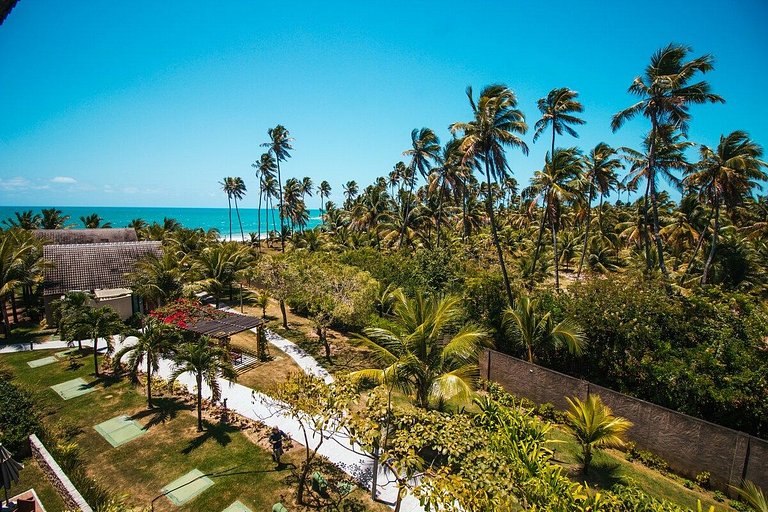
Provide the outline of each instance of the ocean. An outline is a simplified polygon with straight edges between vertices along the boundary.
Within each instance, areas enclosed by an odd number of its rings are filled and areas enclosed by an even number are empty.
[[[65,215],[69,215],[68,228],[84,228],[80,218],[95,213],[102,217],[102,223],[109,221],[114,228],[125,227],[134,219],[140,218],[149,223],[157,222],[162,224],[164,218],[173,218],[187,228],[217,229],[223,237],[229,235],[228,208],[189,208],[167,207],[117,207],[61,206],[57,208]],[[241,208],[240,214],[246,239],[250,232],[258,232],[258,208]],[[15,218],[14,213],[31,210],[40,215],[41,209],[52,207],[8,206],[0,206],[0,222],[8,218]],[[261,233],[267,232],[267,218],[269,214],[269,230],[273,229],[272,214],[279,230],[280,221],[277,211],[261,209]],[[310,209],[309,213],[310,217],[307,227],[311,228],[321,224],[320,209]],[[240,231],[235,209],[232,208],[232,233],[234,239],[238,239]]]

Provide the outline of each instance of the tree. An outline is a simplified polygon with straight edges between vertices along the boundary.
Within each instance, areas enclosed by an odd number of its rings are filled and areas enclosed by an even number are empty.
[[[740,499],[750,507],[755,512],[768,512],[768,502],[762,490],[751,481],[748,480],[743,482],[741,488],[734,488]]]
[[[615,133],[624,123],[640,114],[649,119],[651,123],[650,140],[648,155],[648,178],[650,199],[653,212],[653,235],[658,255],[659,268],[668,281],[669,274],[664,261],[663,246],[659,227],[655,173],[656,169],[656,146],[659,126],[668,125],[686,134],[690,118],[689,107],[693,104],[724,102],[721,97],[710,92],[710,85],[705,81],[690,83],[698,73],[705,74],[713,69],[713,56],[706,55],[685,61],[692,48],[671,43],[654,54],[643,75],[635,78],[628,92],[641,98],[641,100],[613,116],[611,126]]]
[[[345,208],[349,208],[354,200],[358,196],[359,186],[355,180],[351,180],[344,184],[343,185],[343,193],[345,197]]]
[[[205,248],[193,258],[191,273],[195,278],[197,284],[214,297],[218,308],[222,295],[229,289],[231,299],[233,285],[240,276],[243,271],[247,269],[252,260],[252,256],[247,247],[234,242],[226,242],[215,244]]]
[[[284,257],[265,256],[260,259],[257,264],[257,275],[266,289],[268,289],[271,296],[278,301],[282,316],[282,324],[284,329],[288,329],[286,306],[285,302],[292,294],[297,281],[296,274],[289,265]]]
[[[86,334],[92,340],[93,344],[94,371],[96,376],[99,377],[98,350],[98,342],[99,338],[103,338],[106,346],[106,352],[109,353],[112,349],[112,336],[123,332],[125,326],[115,310],[107,306],[100,307],[86,307],[73,312],[75,318],[63,318],[63,320],[74,332]]]
[[[318,187],[317,190],[320,200],[320,212],[322,216],[323,210],[324,200],[328,198],[331,192],[331,187],[327,180],[323,180]]]
[[[630,421],[621,417],[614,416],[610,408],[604,404],[598,395],[590,394],[583,403],[578,397],[571,398],[565,397],[569,404],[569,410],[567,411],[568,429],[574,436],[582,449],[584,474],[588,473],[594,450],[609,447],[622,448],[624,444],[623,438],[625,434],[632,425]]]
[[[110,222],[101,222],[104,220],[96,213],[86,216],[81,216],[80,219],[86,229],[111,228],[112,226]]]
[[[229,240],[232,241],[232,218],[231,211],[233,194],[234,186],[235,188],[234,178],[230,177],[226,177],[218,184],[223,187],[221,189],[226,193],[228,201],[228,208],[229,230]]]
[[[484,165],[486,187],[490,190],[492,180],[505,179],[508,175],[508,167],[505,154],[505,147],[520,148],[527,156],[529,148],[517,134],[524,134],[528,131],[523,112],[517,109],[517,100],[515,94],[504,85],[490,85],[483,89],[477,102],[473,98],[472,87],[467,87],[467,95],[475,118],[468,122],[458,122],[451,125],[450,129],[452,133],[463,132],[461,149],[464,153],[463,164],[480,159]],[[511,306],[514,302],[497,230],[492,195],[486,193],[486,206],[489,217],[492,236],[501,268],[508,301]]]
[[[39,247],[39,243],[29,232],[17,227],[9,230],[0,232],[0,307],[4,332],[7,338],[10,331],[10,322],[5,302],[10,298],[14,302],[15,289],[31,278],[33,273],[37,273],[42,269],[41,262],[42,252]]]
[[[417,170],[425,179],[429,173],[432,163],[440,163],[440,143],[438,138],[434,132],[428,128],[422,128],[420,129],[413,129],[411,133],[411,147],[403,152],[403,156],[410,156],[411,160],[408,168],[414,177],[410,184],[404,212],[404,219],[407,219],[409,214],[410,201],[415,183],[415,174]],[[406,229],[405,222],[402,227],[398,245],[402,247]]]
[[[60,210],[55,208],[41,209],[42,216],[40,223],[40,227],[43,229],[62,229],[66,227],[66,223],[70,220],[70,215],[61,215],[64,213]]]
[[[1,222],[8,228],[18,228],[28,230],[38,229],[42,220],[40,214],[36,214],[31,210],[21,212],[14,212],[14,218],[7,218]]]
[[[259,180],[259,204],[257,212],[257,225],[259,243],[258,247],[261,248],[261,221],[262,199],[265,194],[267,194],[267,181],[270,179],[274,180],[274,174],[277,168],[275,160],[270,153],[265,153],[261,155],[258,163],[252,164],[252,167],[256,168],[256,173]],[[270,196],[268,194],[265,201],[269,203]],[[267,216],[267,227],[268,225],[268,218]]]
[[[242,223],[241,218],[239,212],[238,201],[243,199],[246,191],[246,187],[244,182],[241,177],[233,177],[232,180],[232,198],[233,198],[241,234],[241,241],[245,241]],[[231,232],[230,235],[231,238]]]
[[[518,299],[515,309],[507,308],[503,314],[503,324],[508,329],[512,328],[513,332],[519,336],[521,342],[526,348],[529,362],[534,362],[534,351],[541,349],[555,350],[565,345],[571,353],[578,355],[582,354],[586,341],[584,333],[576,323],[568,319],[555,323],[550,311],[542,314],[538,310],[538,304],[525,295]]]
[[[128,354],[127,365],[131,375],[135,380],[143,362],[145,366],[146,380],[147,406],[150,410],[154,407],[152,401],[152,373],[158,371],[161,358],[172,354],[176,344],[181,341],[181,336],[176,327],[149,316],[144,323],[142,330],[126,333],[137,338],[137,342],[133,345],[124,347],[115,354],[113,362],[117,371],[124,356]]]
[[[195,377],[197,400],[197,432],[203,432],[202,413],[202,386],[204,382],[211,390],[211,399],[214,403],[219,400],[221,395],[221,387],[218,379],[219,373],[225,380],[236,381],[237,374],[230,360],[229,352],[227,348],[218,344],[211,338],[207,336],[201,336],[197,341],[180,344],[174,355],[174,368],[168,382],[171,386],[183,373],[190,373]]]
[[[160,256],[150,253],[139,260],[136,265],[136,270],[127,276],[134,293],[157,306],[162,306],[170,301],[180,298],[184,289],[185,272],[182,267],[182,263],[176,253],[171,250],[164,250]]]
[[[374,351],[374,357],[383,365],[385,369],[367,369],[351,373],[354,378],[368,378],[380,383],[394,386],[406,393],[413,393],[416,405],[422,408],[441,407],[453,399],[465,402],[471,397],[475,381],[478,376],[477,357],[479,350],[490,343],[489,333],[472,323],[467,323],[457,330],[453,329],[463,312],[457,297],[435,298],[426,298],[421,294],[410,300],[398,289],[394,309],[394,329],[376,328],[366,328],[359,338],[363,343]]]
[[[293,149],[291,142],[295,139],[290,137],[289,131],[282,125],[278,124],[273,128],[268,129],[268,135],[271,141],[260,144],[263,147],[268,147],[275,159],[277,167],[277,178],[279,205],[279,213],[281,225],[280,233],[281,241],[281,250],[285,253],[284,223],[282,197],[282,183],[280,166],[280,162],[285,160],[291,156],[289,151]]]
[[[602,234],[602,213],[603,197],[609,193],[613,186],[617,183],[615,171],[623,166],[620,160],[615,158],[617,151],[606,143],[601,142],[592,149],[585,160],[586,171],[585,178],[588,184],[588,190],[586,200],[586,210],[585,230],[582,253],[576,278],[580,276],[587,249],[591,224],[591,206],[594,192],[596,187],[600,195],[599,208],[599,220],[598,225]]]
[[[721,136],[718,147],[714,150],[704,145],[700,149],[700,160],[684,181],[690,187],[698,191],[699,196],[706,200],[713,210],[714,224],[710,251],[706,261],[701,279],[701,284],[706,284],[709,271],[715,256],[720,228],[720,208],[725,207],[731,214],[737,205],[741,204],[754,188],[760,188],[759,181],[768,179],[768,175],[760,169],[768,164],[760,160],[763,150],[758,144],[751,140],[746,132],[736,131],[726,136]]]
[[[88,337],[88,332],[84,331],[82,326],[77,322],[80,314],[86,309],[90,307],[90,303],[93,297],[90,293],[78,291],[70,291],[54,303],[54,319],[58,327],[62,340],[67,340],[71,342],[77,340],[79,350],[82,350],[82,340]]]

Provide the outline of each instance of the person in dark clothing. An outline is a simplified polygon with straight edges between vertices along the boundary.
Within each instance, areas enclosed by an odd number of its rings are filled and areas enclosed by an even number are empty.
[[[289,436],[282,431],[277,427],[273,427],[271,432],[268,438],[270,443],[272,447],[272,456],[274,461],[279,465],[281,464],[280,458],[283,453],[283,440],[289,439]]]

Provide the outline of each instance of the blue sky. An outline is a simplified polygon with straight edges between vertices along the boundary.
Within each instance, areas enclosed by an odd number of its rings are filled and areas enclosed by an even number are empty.
[[[587,150],[599,141],[636,147],[647,123],[637,119],[613,135],[609,127],[610,116],[635,101],[625,92],[634,76],[640,74],[654,51],[672,41],[692,45],[695,54],[714,53],[717,68],[706,77],[728,103],[694,107],[690,140],[716,146],[720,134],[744,128],[762,145],[768,145],[768,105],[755,101],[768,77],[768,3],[761,0],[692,3],[674,0],[635,2],[348,2],[232,2],[162,1],[108,2],[21,0],[0,29],[0,205],[226,206],[226,199],[216,183],[226,175],[242,176],[249,187],[244,206],[256,207],[256,180],[250,166],[260,156],[268,128],[282,122],[295,138],[293,157],[283,165],[283,178],[309,176],[317,183],[326,178],[335,190],[331,199],[340,200],[342,183],[353,178],[363,185],[389,172],[409,144],[411,128],[432,127],[443,141],[449,139],[448,124],[470,118],[465,88],[503,82],[515,91],[531,127],[539,116],[534,102],[553,88],[567,86],[580,92],[587,122],[579,139],[561,138],[557,145],[577,145]],[[541,164],[549,142],[531,143],[532,129],[525,137],[532,149],[528,158],[512,150],[509,159],[518,180],[524,184]]]

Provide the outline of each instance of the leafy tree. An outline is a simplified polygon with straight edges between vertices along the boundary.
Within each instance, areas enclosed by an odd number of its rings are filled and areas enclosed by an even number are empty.
[[[175,252],[171,250],[164,250],[161,256],[149,253],[137,262],[136,270],[127,276],[134,293],[155,305],[162,306],[170,301],[180,298],[184,290],[185,273],[181,262]]]
[[[457,330],[452,329],[462,313],[458,298],[448,297],[440,299],[428,298],[418,295],[413,299],[408,299],[400,292],[395,292],[397,299],[394,308],[394,329],[367,328],[359,339],[374,351],[374,355],[386,368],[361,370],[351,374],[356,378],[368,378],[380,383],[393,385],[406,393],[414,393],[416,406],[424,408],[441,407],[449,400],[456,399],[466,401],[471,397],[474,383],[478,376],[477,356],[480,349],[488,344],[489,334],[476,325],[468,323]]]
[[[555,350],[565,345],[571,353],[580,355],[586,343],[584,334],[580,327],[572,321],[567,319],[558,323],[553,319],[551,311],[541,314],[538,310],[537,302],[526,296],[522,296],[518,300],[515,309],[507,308],[504,312],[503,317],[504,325],[518,335],[522,343],[526,348],[529,362],[534,362],[534,351],[540,349]]]
[[[408,168],[414,176],[417,170],[424,178],[428,175],[433,163],[440,163],[440,143],[436,134],[430,128],[422,128],[420,129],[413,129],[411,133],[411,147],[403,152],[403,156],[410,156],[411,160]],[[408,194],[408,199],[405,204],[405,209],[403,215],[406,220],[409,214],[410,198],[413,193],[413,188],[415,183],[415,179],[410,182]],[[402,246],[405,234],[406,225],[404,224],[401,230],[399,244],[397,245]]]
[[[656,182],[656,146],[660,127],[666,125],[687,133],[690,118],[689,105],[694,104],[725,102],[721,97],[710,92],[710,85],[705,81],[691,82],[698,73],[705,74],[713,69],[713,59],[711,55],[706,55],[687,61],[685,60],[692,51],[690,47],[680,45],[670,44],[654,54],[643,75],[635,78],[628,92],[641,98],[638,102],[614,115],[611,125],[614,132],[627,121],[640,114],[649,119],[651,126],[649,137],[648,164],[647,168],[650,199],[653,212],[653,234],[657,251],[659,268],[667,280],[669,276],[665,263],[659,224]]]
[[[136,380],[142,364],[145,364],[147,403],[147,408],[153,409],[152,396],[152,375],[159,370],[159,365],[161,358],[172,354],[176,344],[181,341],[181,336],[176,327],[149,316],[144,323],[142,330],[125,333],[136,337],[138,341],[133,345],[124,347],[115,354],[113,361],[117,371],[124,356],[128,355],[127,364],[131,376]]]
[[[582,402],[578,397],[571,398],[565,397],[569,404],[569,409],[566,414],[569,423],[568,429],[576,438],[582,449],[583,463],[583,472],[588,473],[593,454],[593,450],[608,447],[615,447],[619,448],[624,446],[623,436],[633,424],[624,418],[614,416],[610,408],[604,404],[598,395],[590,394],[586,401]]]
[[[230,361],[229,352],[226,347],[217,344],[211,337],[202,336],[196,341],[179,345],[174,355],[174,369],[169,379],[169,385],[173,384],[183,373],[190,373],[195,377],[197,398],[197,432],[203,431],[202,414],[202,386],[204,382],[211,391],[211,399],[214,403],[219,400],[221,395],[221,388],[218,378],[220,374],[225,380],[236,381],[237,374]]]
[[[191,272],[195,279],[197,285],[213,296],[218,307],[222,296],[226,290],[229,290],[231,299],[233,285],[241,275],[250,265],[252,257],[246,246],[241,245],[235,242],[225,242],[212,245],[203,249],[193,260]]]
[[[464,153],[463,162],[466,164],[477,159],[481,160],[485,169],[485,185],[490,189],[491,181],[508,177],[508,167],[505,154],[505,147],[513,147],[520,148],[524,154],[528,153],[527,144],[515,134],[524,134],[528,131],[524,114],[517,107],[516,95],[504,85],[491,85],[483,89],[477,102],[474,101],[472,88],[468,87],[467,94],[474,117],[472,121],[453,123],[450,128],[452,133],[463,132],[461,149]],[[491,231],[503,277],[509,305],[513,304],[513,297],[497,231],[492,195],[488,193],[486,197],[486,206],[490,222]]]
[[[43,229],[62,229],[66,227],[66,223],[70,220],[70,215],[61,215],[64,213],[60,210],[55,208],[50,208],[48,209],[42,209],[41,212],[42,216],[40,222],[40,227]]]
[[[111,352],[112,348],[112,336],[120,333],[125,330],[125,326],[115,310],[107,306],[100,307],[90,307],[74,310],[67,310],[67,313],[75,315],[73,318],[63,318],[62,320],[68,325],[72,332],[81,333],[87,333],[93,344],[94,372],[97,377],[99,376],[98,351],[98,339],[104,338],[107,353]]]

